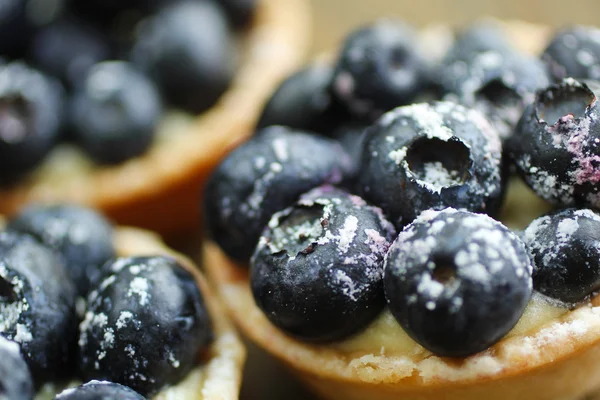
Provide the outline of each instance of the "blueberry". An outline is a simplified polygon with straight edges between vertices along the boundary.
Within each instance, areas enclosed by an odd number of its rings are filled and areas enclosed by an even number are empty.
[[[27,17],[27,2],[24,0],[3,0],[0,12],[0,55],[15,58],[21,57],[30,39],[33,32],[33,26]]]
[[[571,208],[554,212],[536,219],[526,229],[523,236],[525,243],[528,247],[533,263],[533,280],[534,288],[545,295],[565,302],[574,303],[583,300],[589,295],[600,288],[600,216],[588,209],[575,209]]]
[[[74,309],[75,289],[58,254],[26,234],[5,231],[0,233],[0,317],[0,335],[19,343],[23,355],[30,369],[36,385],[49,380],[65,377],[70,371],[72,359],[71,344],[75,341],[77,325]]]
[[[132,59],[136,65],[153,77],[170,103],[187,111],[197,113],[203,111],[214,104],[229,85],[234,73],[235,66],[233,37],[222,9],[212,2],[208,1],[191,2],[191,1],[175,3],[164,8],[151,19],[143,23],[132,52]]]
[[[121,61],[110,61],[97,64],[89,71],[82,89],[75,94],[71,102],[70,115],[74,138],[79,142],[93,160],[105,164],[116,164],[145,153],[153,142],[157,125],[161,118],[162,106],[159,93],[153,82],[128,63]]]
[[[241,27],[249,25],[252,21],[257,9],[259,1],[257,0],[219,0],[216,2],[220,3],[226,12],[229,19],[234,26]]]
[[[440,356],[463,357],[485,350],[498,341],[518,322],[532,293],[531,265],[524,245],[519,238],[500,223],[485,215],[451,209],[439,211],[426,211],[400,233],[387,254],[384,267],[384,288],[390,311],[410,336],[425,348]]]
[[[382,266],[384,256],[395,233],[393,226],[384,218],[380,210],[367,205],[362,199],[335,188],[326,186],[314,189],[301,197],[293,206],[274,214],[263,234],[251,261],[250,282],[255,301],[272,323],[292,336],[302,340],[323,342],[343,339],[361,330],[380,313],[385,303],[382,284]]]
[[[298,71],[283,81],[271,97],[264,108],[261,116],[257,125],[259,129],[273,125],[283,125],[297,129],[318,132],[330,136],[334,128],[343,121],[350,118],[341,105],[332,97],[330,90],[333,74],[333,66],[320,62],[316,62]]]
[[[68,272],[80,296],[86,296],[91,287],[97,283],[100,278],[100,267],[107,261],[115,256],[115,250],[113,244],[113,227],[102,215],[90,209],[74,205],[33,205],[28,207],[8,222],[8,229],[29,234],[33,236],[62,255]]]
[[[444,56],[442,63],[445,65],[450,65],[460,61],[466,61],[481,53],[492,52],[500,53],[504,54],[509,53],[514,53],[516,50],[505,33],[501,26],[490,21],[481,20],[468,26],[463,30],[458,32],[454,41]]]
[[[482,115],[478,112],[450,102],[438,102],[430,104],[422,103],[401,107],[389,112],[365,132],[364,145],[358,176],[358,192],[366,200],[383,209],[398,229],[407,224],[421,212],[430,208],[441,209],[447,207],[463,208],[477,212],[494,213],[499,206],[502,189],[500,168],[501,156],[501,146],[496,133]]]
[[[32,379],[27,365],[20,352],[19,344],[0,336],[0,397],[4,400],[31,400],[34,396],[34,389]],[[0,310],[2,310],[2,294],[0,289]]]
[[[178,383],[194,367],[200,352],[206,349],[213,337],[211,321],[202,295],[192,275],[188,272],[173,258],[162,256],[119,258],[106,267],[107,273],[104,279],[88,297],[86,316],[80,326],[79,349],[79,366],[84,379],[101,379],[126,385],[145,396],[152,395],[165,385]]]
[[[346,38],[335,68],[332,89],[337,98],[349,108],[357,116],[377,116],[384,112],[401,105],[410,103],[417,95],[423,83],[423,62],[415,44],[416,34],[409,26],[394,20],[383,20],[356,30]]]
[[[278,126],[274,126],[265,129],[229,154],[215,170],[209,180],[205,193],[204,214],[209,233],[229,257],[241,262],[247,262],[258,242],[261,233],[272,214],[290,205],[303,193],[323,183],[339,183],[351,168],[351,163],[349,157],[338,143],[333,140]]]
[[[54,76],[60,78],[66,86],[72,87],[81,85],[90,68],[97,63],[111,58],[111,49],[107,37],[101,32],[93,28],[88,24],[72,18],[65,18],[42,29],[36,33],[33,39],[30,51],[30,58],[37,67]]]
[[[554,78],[559,81],[570,76],[577,79],[589,79],[600,80],[600,29],[594,27],[574,26],[569,28],[558,31],[553,37],[542,55],[542,59],[546,62]]]
[[[545,87],[550,83],[543,63],[535,57],[514,52],[487,51],[472,54],[469,58],[462,60],[457,60],[449,64],[444,64],[438,74],[447,99],[459,102],[467,107],[479,110],[489,119],[504,140],[511,135],[526,105],[530,104],[534,99],[536,91]]]
[[[600,88],[600,83],[593,81],[578,81],[568,78],[559,83],[551,86],[537,93],[535,102],[526,108],[517,126],[513,136],[507,143],[508,150],[517,170],[531,188],[542,198],[555,204],[565,206],[600,207],[600,196],[598,183],[600,179],[600,109],[596,101]]]
[[[62,122],[62,104],[63,90],[60,84],[39,72],[20,62],[0,64],[0,183],[6,183],[11,182],[32,169],[45,157],[57,140],[60,126]]]
[[[106,381],[91,381],[75,388],[66,389],[60,393],[55,398],[55,400],[111,400],[115,399],[124,400],[143,400],[147,399],[126,386]]]

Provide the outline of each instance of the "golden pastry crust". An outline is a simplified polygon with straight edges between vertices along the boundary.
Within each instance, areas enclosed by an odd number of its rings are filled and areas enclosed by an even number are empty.
[[[306,0],[260,0],[254,22],[244,36],[241,47],[241,64],[230,87],[214,107],[201,115],[182,124],[172,124],[171,129],[184,131],[167,132],[169,137],[157,141],[147,153],[117,166],[103,167],[92,165],[77,151],[67,146],[59,146],[31,176],[10,189],[0,190],[0,212],[9,215],[15,213],[24,205],[31,202],[74,202],[97,208],[121,224],[139,226],[166,234],[192,230],[200,224],[199,196],[204,183],[213,168],[232,147],[250,135],[263,103],[275,88],[278,82],[292,72],[299,63],[308,45],[310,26],[309,12]]]
[[[249,287],[247,267],[237,265],[223,253],[214,242],[205,242],[202,251],[202,263],[210,279],[215,285],[235,322],[249,338],[289,366],[308,386],[325,398],[333,399],[380,400],[404,399],[419,400],[498,400],[503,399],[552,400],[578,400],[600,390],[600,296],[596,296],[590,302],[526,333],[507,337],[485,351],[463,359],[451,359],[435,356],[428,352],[402,355],[383,355],[379,353],[350,354],[332,346],[310,344],[297,341],[287,336],[271,324],[255,303]],[[526,224],[544,210],[543,202],[526,198],[532,194],[520,184],[509,190],[508,207],[514,206],[518,213],[529,212],[529,219],[505,209],[504,214],[520,225]],[[525,23],[509,22],[503,24],[520,47],[531,52],[540,52],[549,33],[549,29]],[[437,28],[424,32],[423,41],[427,42],[443,29]],[[521,207],[516,195],[526,204],[535,204],[539,208]]]

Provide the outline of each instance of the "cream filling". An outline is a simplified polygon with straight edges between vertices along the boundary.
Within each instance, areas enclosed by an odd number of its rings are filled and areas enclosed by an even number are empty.
[[[370,324],[364,331],[343,341],[334,343],[331,347],[344,353],[356,355],[373,354],[392,356],[409,356],[417,358],[423,358],[432,354],[430,352],[415,342],[402,328],[392,315],[387,307],[374,322]],[[568,308],[552,301],[540,294],[534,293],[521,318],[512,330],[502,340],[515,336],[522,335],[537,331],[543,326],[568,312]]]

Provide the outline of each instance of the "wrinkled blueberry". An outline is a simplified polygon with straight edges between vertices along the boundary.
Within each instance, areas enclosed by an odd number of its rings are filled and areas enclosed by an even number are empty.
[[[402,231],[392,245],[386,257],[384,268],[384,288],[390,311],[410,336],[424,347],[441,356],[463,357],[486,349],[501,339],[519,321],[532,293],[531,265],[524,245],[519,238],[500,223],[482,214],[447,209],[440,211],[426,211]]]
[[[37,165],[47,154],[56,142],[62,119],[62,102],[63,90],[59,83],[20,62],[13,62],[5,64],[0,64],[0,183],[6,183],[11,182]]]
[[[394,20],[383,20],[357,30],[349,35],[345,41],[335,68],[332,90],[336,97],[356,115],[360,117],[366,116],[375,117],[395,107],[410,103],[417,95],[423,83],[423,62],[415,44],[417,35],[409,26]]]
[[[523,239],[529,250],[533,264],[533,280],[534,288],[547,296],[567,302],[577,302],[582,300],[587,296],[600,288],[600,216],[588,209],[567,209],[543,216],[533,221],[524,232]]]
[[[173,258],[161,256],[120,258],[106,266],[107,274],[102,282],[89,294],[86,315],[80,326],[79,349],[79,364],[81,373],[85,379],[101,379],[126,385],[145,396],[152,395],[165,385],[178,383],[194,366],[201,351],[206,349],[213,337],[211,321],[202,295],[193,276]]]
[[[560,81],[565,78],[570,77],[578,79],[589,79],[600,80],[600,29],[593,27],[575,26],[557,32],[553,37],[542,55],[542,59],[547,63],[550,72],[556,80]]]
[[[0,397],[4,400],[33,400],[34,390],[32,379],[26,363],[21,355],[19,345],[12,341],[6,339],[0,335]],[[2,291],[0,288],[0,310],[2,310]]]
[[[271,97],[264,108],[261,116],[257,125],[258,129],[273,125],[282,125],[297,129],[318,132],[331,137],[332,130],[342,121],[349,118],[342,106],[331,96],[330,89],[333,73],[333,68],[327,64],[320,62],[315,62],[287,78],[281,84]]]
[[[60,393],[55,398],[55,400],[138,400],[145,400],[146,398],[126,386],[106,381],[91,381],[75,388],[66,389]]]
[[[46,245],[54,249],[63,256],[65,266],[80,296],[86,296],[91,286],[95,285],[100,278],[100,267],[107,261],[115,256],[115,250],[113,244],[113,227],[102,215],[90,209],[74,205],[34,205],[25,209],[19,214],[9,221],[7,228],[11,230],[30,234]]]
[[[36,384],[57,378],[68,376],[72,360],[71,344],[76,340],[77,323],[74,310],[75,289],[58,254],[28,235],[7,231],[0,233],[0,314],[2,318],[0,325],[0,335],[18,343]]]
[[[508,142],[509,155],[515,164],[517,170],[524,180],[540,197],[557,205],[568,206],[576,205],[583,206],[600,207],[600,161],[600,113],[596,98],[600,90],[600,83],[593,81],[581,82],[568,78],[563,81],[538,92],[534,103],[526,108],[516,128],[515,133]]]
[[[441,209],[447,207],[463,208],[477,212],[494,213],[499,206],[501,193],[501,146],[497,135],[482,115],[478,112],[450,102],[436,102],[431,104],[422,103],[398,108],[383,115],[380,120],[365,132],[363,152],[358,174],[358,192],[366,200],[383,209],[398,229],[410,222],[421,212],[430,208]]]
[[[54,76],[61,79],[64,84],[70,87],[81,85],[90,68],[97,63],[111,58],[111,50],[107,38],[99,31],[93,29],[90,25],[74,19],[64,19],[52,24],[37,32],[33,39],[30,51],[30,58],[37,67]]]
[[[340,183],[351,167],[350,159],[339,144],[333,140],[278,126],[274,126],[265,129],[229,154],[216,169],[209,180],[205,193],[204,215],[209,233],[229,257],[241,262],[247,262],[252,254],[262,231],[272,214],[290,205],[303,193],[323,183]]]
[[[222,9],[212,2],[208,1],[188,2],[175,3],[164,8],[150,20],[143,22],[132,53],[132,59],[136,65],[153,77],[170,103],[189,112],[198,113],[213,105],[229,85],[234,73],[235,67],[234,51],[232,35]]]
[[[469,58],[443,65],[438,74],[446,95],[445,99],[459,102],[467,107],[481,111],[496,128],[502,139],[506,138],[511,135],[526,105],[530,104],[534,99],[536,90],[544,88],[550,83],[543,63],[535,57],[514,52],[486,51],[472,54]]]
[[[382,266],[384,256],[395,233],[393,226],[383,217],[381,210],[367,205],[362,199],[335,188],[326,186],[315,189],[302,196],[293,206],[273,215],[260,240],[251,262],[250,284],[256,302],[273,324],[294,337],[309,341],[330,341],[345,338],[361,330],[381,312],[385,302],[382,285]]]
[[[92,159],[99,163],[110,164],[119,163],[140,155],[147,151],[153,141],[157,125],[161,118],[162,107],[159,93],[153,82],[128,63],[120,61],[110,61],[97,64],[89,71],[82,89],[76,92],[71,102],[70,117],[74,138],[84,149]]]

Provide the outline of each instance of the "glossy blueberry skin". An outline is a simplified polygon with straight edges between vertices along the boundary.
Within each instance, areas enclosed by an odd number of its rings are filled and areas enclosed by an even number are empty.
[[[87,73],[94,64],[111,58],[112,53],[108,37],[88,24],[74,18],[64,18],[36,32],[29,51],[29,57],[36,66],[49,74],[61,79],[64,85],[71,88],[82,85]]]
[[[204,214],[209,235],[215,240],[227,255],[237,261],[245,263],[249,260],[257,244],[262,231],[273,214],[292,204],[303,193],[326,182],[334,184],[341,182],[349,172],[352,166],[350,158],[336,141],[308,133],[277,126],[273,126],[265,129],[230,153],[215,170],[211,176],[205,190]]]
[[[101,283],[88,295],[86,317],[80,325],[79,348],[79,368],[84,379],[101,379],[125,385],[145,396],[152,396],[165,385],[179,383],[196,364],[200,351],[206,350],[213,338],[212,323],[201,292],[193,276],[188,272],[173,258],[164,256],[119,258],[104,267],[107,272]]]
[[[0,331],[1,335],[20,344],[22,354],[28,365],[36,386],[47,381],[68,376],[71,370],[73,358],[71,347],[76,338],[77,322],[74,309],[76,291],[59,255],[30,236],[21,233],[5,231],[0,233],[0,305],[15,312],[6,317],[4,330]]]
[[[250,283],[255,301],[271,322],[288,334],[303,341],[324,342],[343,339],[365,328],[381,311],[385,302],[381,280],[383,260],[396,230],[383,216],[380,210],[367,204],[358,197],[336,188],[325,186],[313,190],[304,195],[293,206],[274,214],[260,239],[258,246],[251,260]]]
[[[383,115],[379,121],[366,130],[363,145],[363,151],[358,174],[357,191],[363,198],[382,209],[399,230],[421,212],[428,209],[442,209],[448,207],[464,208],[476,212],[494,213],[498,209],[502,192],[501,171],[501,146],[497,134],[479,112],[450,102],[436,102],[431,104],[423,103],[400,107]]]
[[[120,61],[109,61],[97,64],[90,70],[81,89],[75,93],[70,105],[70,119],[74,138],[94,161],[103,164],[116,164],[145,153],[153,142],[156,129],[162,113],[162,106],[159,92],[152,81],[128,63]]]
[[[568,78],[537,93],[535,102],[526,108],[516,128],[515,133],[507,143],[507,149],[517,171],[529,186],[542,198],[556,205],[563,206],[600,207],[600,196],[599,192],[600,170],[597,160],[600,154],[600,110],[596,100],[600,90],[600,83],[593,81],[578,81]]]
[[[55,400],[110,400],[114,399],[125,400],[145,400],[146,398],[126,386],[106,381],[91,381],[75,388],[66,389],[55,397]]]
[[[550,297],[569,303],[575,303],[583,300],[593,292],[600,288],[600,216],[589,209],[576,209],[571,208],[551,213],[538,218],[531,223],[524,232],[523,239],[528,248],[533,264],[533,285],[536,290]]]
[[[282,125],[301,130],[307,130],[330,136],[337,125],[351,118],[343,107],[331,94],[330,89],[333,76],[333,67],[323,62],[316,62],[293,74],[282,82],[266,104],[257,124],[258,129],[273,125]]]
[[[439,211],[426,211],[402,231],[392,245],[386,257],[384,267],[384,287],[389,309],[406,332],[417,342],[437,355],[453,357],[464,357],[484,350],[500,340],[519,320],[532,294],[531,264],[526,250],[519,238],[500,223],[485,215],[451,209]]]
[[[501,138],[505,139],[512,135],[515,127],[526,106],[533,102],[537,90],[544,88],[550,83],[545,66],[541,61],[534,57],[516,52],[486,51],[485,52],[473,53],[467,58],[444,64],[438,72],[443,90],[446,94],[445,99],[458,102],[469,108],[475,108],[484,114],[496,128]]]
[[[0,335],[0,398],[7,400],[31,400],[34,396],[34,391],[33,382],[27,365],[20,352],[19,344],[6,339]]]
[[[570,77],[578,79],[587,79],[600,80],[600,68],[598,65],[600,61],[600,29],[594,27],[580,26],[574,26],[559,31],[554,35],[541,57],[547,65],[550,72],[557,81]]]
[[[31,170],[45,157],[57,140],[62,121],[63,107],[63,88],[58,82],[46,76],[21,62],[13,62],[0,65],[0,183],[10,183]]]
[[[208,1],[185,1],[172,4],[164,8],[151,19],[143,24],[133,48],[131,57],[134,63],[153,78],[161,89],[163,94],[172,105],[193,113],[201,112],[213,105],[229,85],[234,73],[236,64],[232,32],[221,8],[215,3]]]
[[[416,35],[412,28],[399,21],[393,20],[382,20],[354,31],[346,39],[335,67],[332,89],[335,96],[357,116],[374,118],[395,107],[410,103],[416,96],[423,85],[423,60],[416,47]]]
[[[113,243],[113,228],[110,222],[103,216],[94,210],[75,205],[31,205],[8,221],[7,229],[30,234],[43,243],[52,248],[62,255],[67,271],[76,287],[79,296],[87,296],[90,288],[96,284],[100,278],[102,265],[115,256],[115,249]]]

